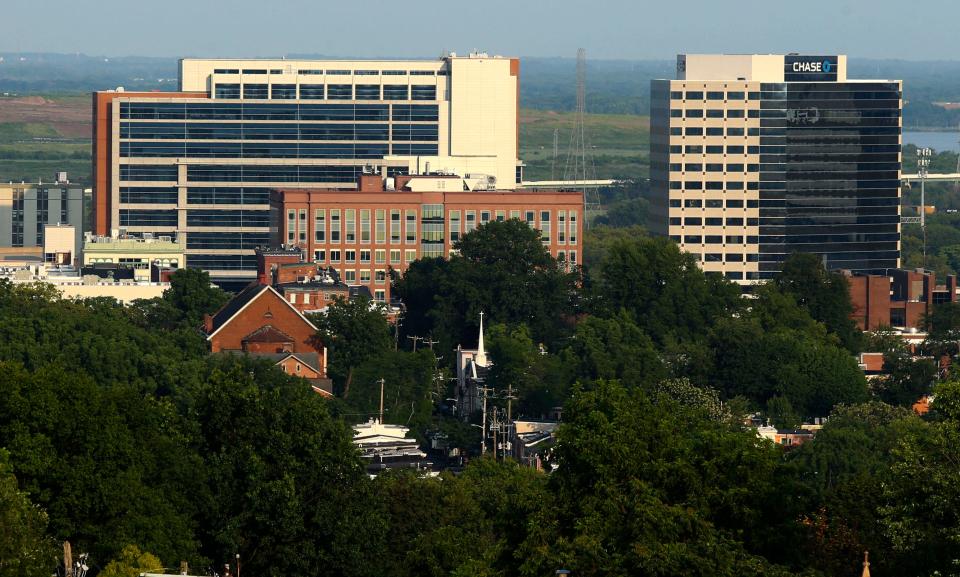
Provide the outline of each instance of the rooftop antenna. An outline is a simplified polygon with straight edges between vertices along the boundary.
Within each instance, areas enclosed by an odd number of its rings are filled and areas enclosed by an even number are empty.
[[[575,119],[570,141],[564,174],[564,180],[580,183],[584,200],[585,210],[598,210],[600,206],[599,193],[595,190],[588,192],[587,182],[594,173],[593,159],[589,152],[589,146],[587,142],[584,123],[585,109],[586,57],[585,49],[579,48],[577,55],[577,83]]]

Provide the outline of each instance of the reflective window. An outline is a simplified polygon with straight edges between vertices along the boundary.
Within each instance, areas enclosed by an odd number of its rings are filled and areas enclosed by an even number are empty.
[[[383,85],[383,100],[409,100],[409,89],[407,85]]]
[[[268,99],[268,84],[245,84],[243,87],[243,99]]]

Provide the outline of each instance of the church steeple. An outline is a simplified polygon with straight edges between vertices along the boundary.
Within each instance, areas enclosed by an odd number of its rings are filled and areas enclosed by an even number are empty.
[[[475,362],[478,366],[485,367],[488,365],[484,344],[483,316],[484,314],[481,310],[480,315],[480,324],[478,346]]]
[[[868,557],[869,553],[866,551],[864,552],[863,571],[861,577],[871,577],[869,568],[870,564]]]

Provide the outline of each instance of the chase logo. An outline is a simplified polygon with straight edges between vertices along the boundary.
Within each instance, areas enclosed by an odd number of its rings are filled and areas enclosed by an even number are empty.
[[[810,56],[788,55],[785,62],[785,73],[790,75],[836,75],[838,65],[835,57],[825,56]],[[799,76],[794,79],[800,80]]]

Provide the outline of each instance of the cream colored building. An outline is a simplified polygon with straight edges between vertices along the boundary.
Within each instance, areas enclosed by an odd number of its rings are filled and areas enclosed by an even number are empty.
[[[56,288],[63,298],[91,298],[106,297],[113,298],[126,305],[138,299],[149,299],[162,296],[163,292],[170,287],[170,283],[155,283],[143,281],[115,281],[92,275],[81,276],[71,267],[60,267],[37,264],[22,263],[14,266],[0,266],[0,278],[16,284],[46,283]]]
[[[41,181],[34,183],[0,183],[0,248],[44,247],[44,227],[48,225],[67,224],[73,225],[74,238],[71,250],[76,256],[82,241],[83,207],[84,189],[74,184],[53,181],[46,183]]]
[[[179,268],[183,266],[184,258],[184,246],[176,237],[164,236],[156,238],[130,237],[126,238],[110,237],[97,237],[90,235],[83,245],[83,266],[89,266],[99,263],[111,263],[129,266],[134,269],[134,278],[138,281],[150,281],[150,265],[155,264],[172,268]]]
[[[696,255],[703,270],[720,273],[739,283],[748,284],[772,278],[792,252],[814,252],[830,269],[880,270],[899,266],[899,239],[901,88],[898,80],[849,80],[844,55],[818,56],[790,55],[678,55],[676,79],[651,81],[651,230],[675,240],[682,250]]]

